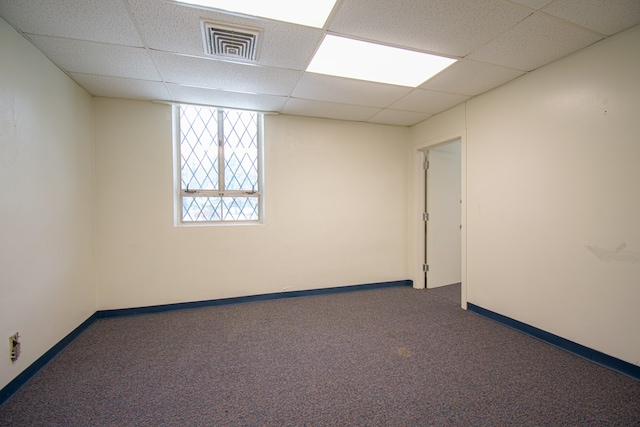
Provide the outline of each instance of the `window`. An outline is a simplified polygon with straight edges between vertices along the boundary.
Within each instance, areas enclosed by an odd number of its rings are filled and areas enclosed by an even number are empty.
[[[262,166],[261,161],[262,115],[255,112],[212,108],[199,106],[182,105],[174,108],[174,118],[176,142],[176,169],[176,215],[177,223],[221,223],[260,222],[262,218]]]

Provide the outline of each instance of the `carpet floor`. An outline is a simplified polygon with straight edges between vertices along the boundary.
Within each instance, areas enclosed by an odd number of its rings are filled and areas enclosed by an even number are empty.
[[[1,426],[626,426],[640,426],[640,381],[617,373],[459,308],[460,288],[456,285],[426,291],[402,287],[272,301],[98,320],[0,408]]]

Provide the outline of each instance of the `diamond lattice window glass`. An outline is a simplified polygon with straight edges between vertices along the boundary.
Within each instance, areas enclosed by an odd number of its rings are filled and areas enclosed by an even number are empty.
[[[176,213],[180,223],[227,222],[259,222],[261,218],[262,195],[261,186],[261,115],[255,112],[219,109],[196,106],[181,106],[175,108],[178,142],[179,162],[178,187],[176,203],[177,208]]]
[[[218,123],[216,111],[209,109],[189,106],[180,109],[180,127],[181,179],[182,188],[187,189],[218,190]]]
[[[224,111],[224,124],[225,132],[224,137],[225,157],[224,161],[225,167],[225,188],[231,190],[241,190],[254,191],[258,186],[258,148],[257,133],[252,130],[257,128],[257,118],[255,113],[243,111]]]

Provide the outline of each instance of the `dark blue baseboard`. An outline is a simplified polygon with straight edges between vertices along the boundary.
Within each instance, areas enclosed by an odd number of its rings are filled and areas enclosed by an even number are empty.
[[[8,384],[0,390],[0,407],[8,400],[38,372],[61,352],[83,332],[98,319],[137,315],[209,307],[292,298],[317,295],[336,294],[349,292],[405,286],[413,286],[413,280],[400,280],[402,281],[385,282],[337,287],[275,293],[201,301],[112,310],[102,310],[95,313],[60,341],[22,372]]]
[[[273,293],[201,301],[149,306],[143,307],[108,310],[97,311],[98,318],[107,318],[166,312],[171,311],[239,304],[254,302],[294,298],[309,296],[345,293],[362,290],[368,290],[404,286],[413,286],[413,280],[403,280],[401,281],[385,282],[337,287]]]
[[[4,403],[23,386],[38,372],[47,364],[52,360],[60,353],[83,332],[97,320],[97,313],[95,313],[61,340],[23,371],[0,391],[0,406]]]
[[[579,356],[605,367],[633,378],[640,380],[640,367],[579,344],[535,327],[475,305],[471,303],[467,303],[467,309],[472,312],[531,336],[542,341]]]

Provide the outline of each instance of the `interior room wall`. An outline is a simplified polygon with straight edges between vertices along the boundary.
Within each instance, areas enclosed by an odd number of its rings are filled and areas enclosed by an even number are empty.
[[[175,227],[173,219],[173,175],[171,106],[147,102],[95,98],[95,114],[97,213],[97,281],[99,310],[192,301],[406,279],[406,216],[410,134],[409,128],[289,116],[265,115],[265,223],[261,225]]]
[[[94,242],[94,194],[92,116],[91,97],[63,73],[4,21],[0,19],[0,291],[0,389],[95,312],[96,308],[93,258]],[[11,362],[8,352],[8,337],[17,332],[21,336],[21,354],[17,361]]]
[[[469,302],[634,364],[640,365],[640,312],[637,308],[640,291],[640,194],[636,188],[640,178],[640,120],[640,27],[635,27],[466,102],[466,122],[462,124],[460,114],[453,110],[432,119],[437,130],[430,129],[431,119],[414,128],[414,144],[433,135],[455,131],[466,124],[467,160],[467,293]]]

